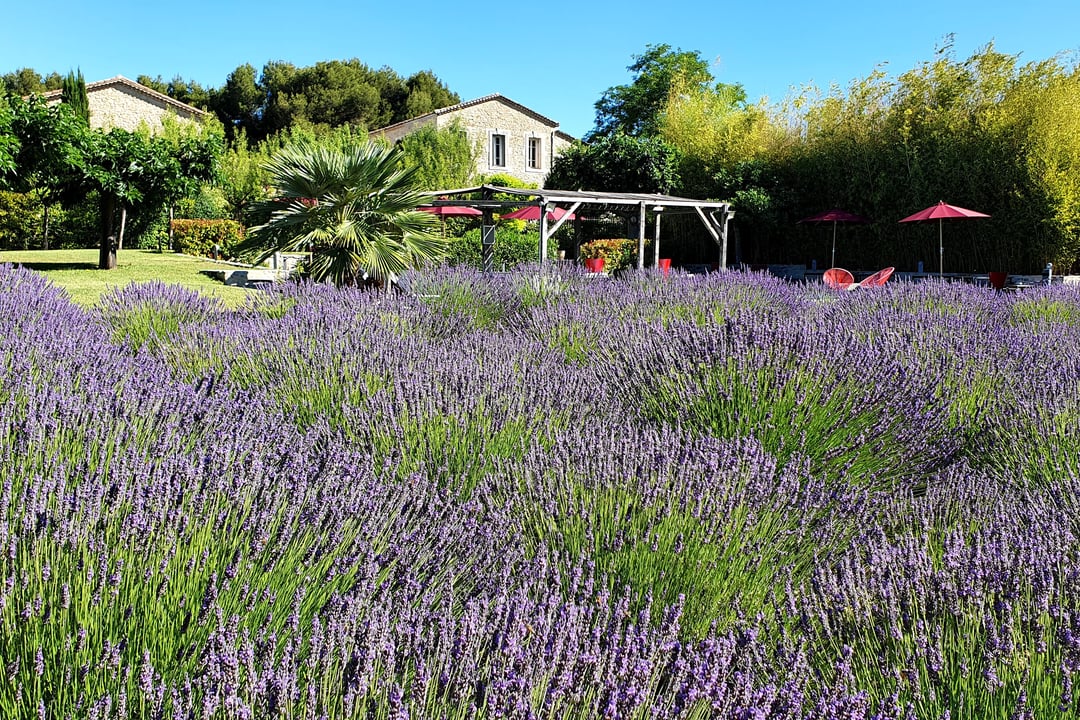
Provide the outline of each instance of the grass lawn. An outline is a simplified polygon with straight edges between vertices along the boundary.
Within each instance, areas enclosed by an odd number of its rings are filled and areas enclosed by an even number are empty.
[[[178,254],[134,249],[121,250],[117,256],[117,267],[113,270],[98,270],[98,249],[46,251],[0,251],[0,264],[7,263],[16,264],[45,274],[51,282],[65,290],[74,302],[87,306],[95,304],[103,293],[111,289],[132,283],[159,280],[168,284],[177,284],[220,299],[228,306],[235,307],[243,303],[249,291],[239,287],[227,286],[200,271],[228,266],[211,261]]]

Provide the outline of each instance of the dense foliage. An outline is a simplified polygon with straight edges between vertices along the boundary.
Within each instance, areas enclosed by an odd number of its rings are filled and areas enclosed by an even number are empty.
[[[76,108],[66,102],[48,106],[38,95],[23,99],[9,98],[11,111],[10,132],[15,141],[14,170],[0,176],[0,187],[31,195],[30,200],[38,202],[47,227],[48,210],[55,203],[67,209],[91,198],[98,206],[99,229],[94,239],[100,248],[100,268],[115,267],[115,255],[120,241],[118,216],[130,210],[158,213],[165,204],[196,193],[201,183],[215,178],[221,147],[220,135],[211,128],[166,128],[157,135],[114,128],[107,131],[89,127]],[[19,229],[22,246],[26,247],[32,229],[22,225]],[[72,75],[73,92],[78,94],[78,78]],[[47,228],[41,234],[47,238]]]
[[[672,86],[677,83],[703,90],[712,86],[713,78],[708,65],[698,52],[685,52],[665,44],[648,45],[644,54],[634,56],[634,61],[627,69],[635,76],[630,84],[611,87],[605,91],[595,105],[596,113],[595,127],[589,138],[591,140],[616,133],[648,137],[657,135]],[[718,85],[742,92],[737,87]]]
[[[495,229],[495,238],[492,248],[492,267],[497,270],[512,270],[521,265],[533,263],[539,261],[539,233],[535,227],[529,227],[523,222],[513,223],[508,221],[498,224]],[[477,269],[483,268],[481,228],[475,226],[475,221],[472,227],[449,239],[446,261],[450,265],[471,267]],[[558,246],[557,241],[551,241],[548,246],[548,260],[557,258]]]
[[[229,74],[221,88],[210,93],[208,103],[228,129],[245,129],[248,140],[257,141],[297,125],[319,125],[334,127],[346,124],[357,125],[365,129],[375,129],[460,102],[460,98],[428,71],[421,71],[405,79],[389,68],[372,69],[356,59],[319,62],[312,66],[299,68],[287,62],[268,62],[259,73],[249,64],[241,65]]]
[[[173,249],[178,252],[205,257],[233,257],[237,248],[244,240],[244,227],[235,221],[223,219],[177,219],[172,221],[171,228],[173,239]]]
[[[635,192],[668,194],[679,187],[677,156],[674,148],[659,138],[632,137],[620,131],[598,138],[587,144],[577,142],[556,158],[545,182],[546,187],[571,190],[586,189],[613,192]]]
[[[432,125],[424,126],[401,139],[397,144],[401,148],[403,167],[414,170],[418,186],[426,190],[439,190],[469,187],[474,178],[479,148],[471,144],[465,131],[456,122],[445,128],[437,128]]]
[[[873,219],[874,224],[847,229],[841,263],[854,269],[915,268],[920,260],[928,263],[937,256],[937,226],[899,224],[897,220],[942,200],[993,215],[987,222],[950,224],[943,265],[960,272],[1038,272],[1051,261],[1060,273],[1073,269],[1080,256],[1080,65],[1064,56],[1025,63],[988,45],[965,59],[956,58],[948,38],[930,60],[893,77],[877,69],[846,87],[808,88],[781,101],[749,103],[741,85],[716,82],[701,54],[658,44],[633,57],[630,82],[608,88],[596,103],[596,124],[587,143],[570,148],[554,165],[546,184],[555,188],[665,193],[730,201],[736,210],[731,257],[745,263],[825,263],[830,235],[821,226],[799,225],[798,220],[836,206]],[[404,78],[388,68],[375,70],[354,59],[298,67],[286,62],[269,62],[259,70],[247,63],[236,68],[217,89],[180,79],[139,77],[143,82],[178,99],[214,110],[234,147],[227,159],[225,192],[233,219],[244,221],[243,206],[262,198],[259,165],[296,132],[322,136],[342,128],[358,134],[459,101],[429,70]],[[462,137],[427,132],[407,140],[406,164],[419,168],[428,189],[468,186],[467,144]],[[30,93],[62,85],[62,78],[23,68],[2,77],[10,93]],[[677,257],[690,248],[712,248],[703,228],[695,227],[689,236],[664,239]],[[0,103],[0,174],[10,170],[11,138],[4,138],[5,111]],[[38,181],[43,227],[54,185],[43,175]],[[12,244],[26,244],[25,233]]]
[[[72,71],[65,76],[62,87],[61,101],[72,109],[75,116],[85,125],[89,125],[90,119],[89,103],[85,80],[80,69],[78,72]]]
[[[1077,421],[1080,417],[1080,295],[1061,285],[1009,294],[959,285],[893,283],[874,291],[839,294],[756,275],[626,275],[621,281],[530,272],[486,277],[467,271],[415,276],[411,296],[304,285],[262,295],[239,312],[160,283],[117,290],[93,310],[80,309],[28,270],[0,270],[0,595],[1,710],[6,717],[191,718],[722,718],[853,719],[1070,717],[1080,711],[1073,685],[1080,663]]]
[[[931,60],[893,78],[878,69],[846,88],[810,89],[771,105],[766,100],[750,105],[740,86],[715,83],[698,55],[653,45],[629,68],[636,74],[631,84],[609,88],[597,104],[596,137],[623,132],[639,141],[662,141],[678,159],[668,187],[675,195],[730,200],[737,211],[738,259],[747,262],[824,262],[828,255],[828,235],[819,228],[797,225],[797,220],[837,206],[874,219],[873,225],[852,229],[844,263],[857,268],[914,267],[937,256],[937,226],[900,225],[897,221],[940,200],[992,214],[990,222],[950,226],[944,264],[959,271],[1038,272],[1048,261],[1067,271],[1080,256],[1080,65],[1058,58],[1021,64],[1018,57],[998,53],[991,44],[963,61],[954,57],[949,40]],[[638,181],[635,188],[616,187],[609,177],[592,173],[589,184],[573,184],[591,170],[586,166],[566,179],[560,166],[552,174],[557,187],[646,190],[650,184]],[[590,149],[590,161],[600,166],[624,153],[622,146]]]

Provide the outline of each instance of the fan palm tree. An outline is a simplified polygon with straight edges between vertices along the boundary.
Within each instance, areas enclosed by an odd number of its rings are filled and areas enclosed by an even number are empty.
[[[437,217],[415,209],[427,200],[413,181],[414,171],[401,168],[398,149],[369,142],[340,149],[303,144],[286,147],[268,162],[272,197],[255,205],[256,216],[267,220],[251,230],[239,249],[241,255],[260,263],[279,251],[312,252],[307,268],[312,279],[331,281],[338,285],[356,285],[365,281],[383,284],[391,282],[404,271],[445,257],[447,242],[436,233]]]

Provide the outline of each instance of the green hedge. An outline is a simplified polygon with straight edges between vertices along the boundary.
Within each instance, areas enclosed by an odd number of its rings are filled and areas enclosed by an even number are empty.
[[[172,221],[173,247],[176,252],[205,257],[212,257],[215,244],[219,246],[222,257],[233,257],[234,249],[244,238],[244,227],[236,221],[221,219],[216,220],[202,219],[176,219]]]
[[[511,268],[521,264],[539,261],[539,234],[534,230],[519,231],[509,227],[497,226],[493,252],[495,269]],[[466,265],[481,268],[481,243],[480,228],[475,228],[467,232],[461,237],[451,239],[447,262],[453,265]],[[555,238],[549,238],[548,249],[549,260],[557,256],[558,242]]]

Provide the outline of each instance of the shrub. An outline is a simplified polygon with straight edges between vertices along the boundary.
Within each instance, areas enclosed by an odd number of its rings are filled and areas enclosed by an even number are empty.
[[[177,202],[175,212],[178,217],[192,219],[225,219],[230,217],[228,203],[221,189],[209,185],[204,183],[196,193]]]
[[[0,249],[29,249],[32,240],[37,241],[41,228],[41,202],[35,195],[0,191]]]
[[[610,238],[606,239],[598,239],[582,244],[580,251],[580,257],[584,259],[603,258],[605,269],[610,273],[629,267],[636,256],[636,242],[630,239],[622,238]]]
[[[519,230],[509,227],[497,226],[496,231],[496,239],[493,247],[494,265],[498,269],[515,267],[519,265],[537,261],[539,254],[539,236],[534,232]],[[470,266],[478,268],[482,267],[481,230],[477,228],[467,231],[462,237],[450,239],[450,252],[447,259],[449,264]],[[549,237],[548,250],[548,259],[554,259],[557,254],[557,243]]]
[[[212,257],[214,245],[218,245],[223,257],[231,257],[236,246],[243,240],[244,234],[243,226],[232,220],[177,219],[172,221],[172,227],[174,239],[174,251],[182,253],[207,257]]]

